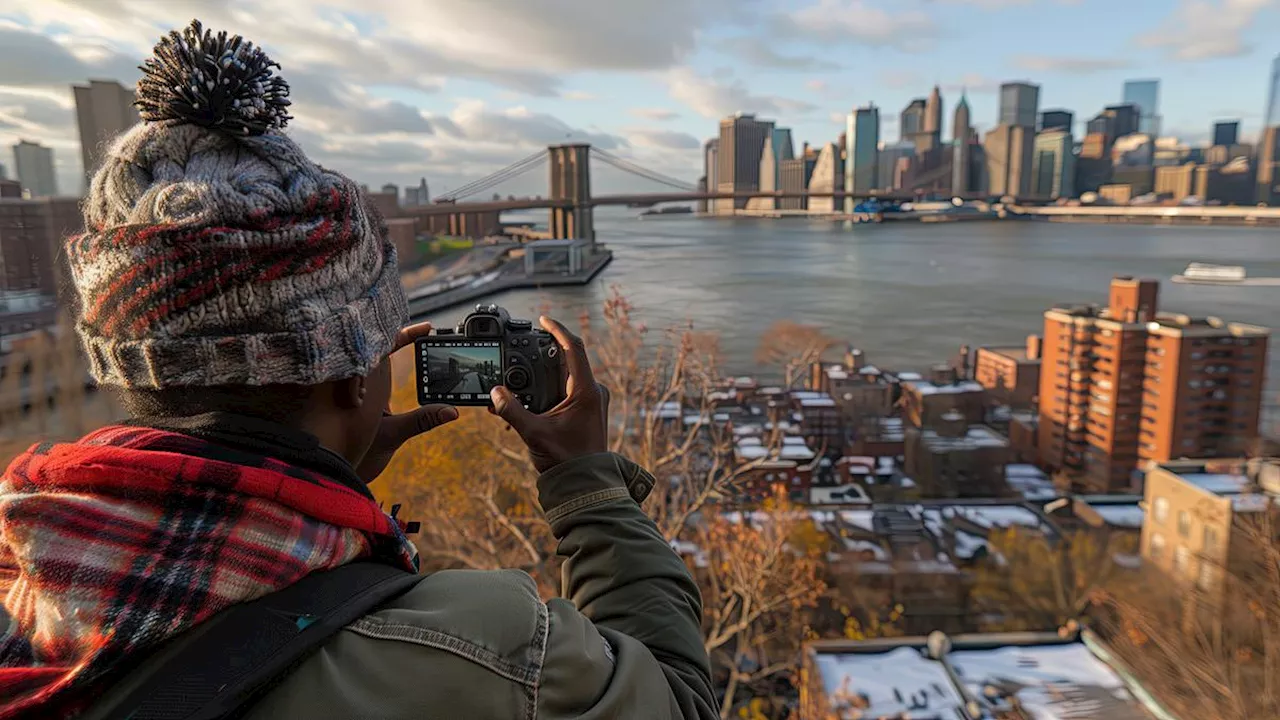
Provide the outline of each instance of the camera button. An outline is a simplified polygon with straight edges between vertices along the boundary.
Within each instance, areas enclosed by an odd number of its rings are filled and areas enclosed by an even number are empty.
[[[513,347],[519,346],[520,342],[521,341],[517,338],[511,338],[510,343]]]
[[[518,341],[520,345],[525,347],[529,346],[530,342],[528,338],[522,338]]]

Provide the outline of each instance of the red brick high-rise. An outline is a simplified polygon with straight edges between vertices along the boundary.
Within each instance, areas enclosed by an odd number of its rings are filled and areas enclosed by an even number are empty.
[[[1046,312],[1040,385],[1039,453],[1042,466],[1066,474],[1076,491],[1111,492],[1130,489],[1132,470],[1151,461],[1162,462],[1183,457],[1207,458],[1239,455],[1248,441],[1257,435],[1269,333],[1265,328],[1158,311],[1158,281],[1119,276],[1112,281],[1108,306],[1059,306]]]

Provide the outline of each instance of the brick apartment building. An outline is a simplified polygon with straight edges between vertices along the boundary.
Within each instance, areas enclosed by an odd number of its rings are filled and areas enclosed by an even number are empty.
[[[1229,582],[1228,573],[1242,579],[1266,582],[1265,575],[1259,577],[1257,563],[1265,561],[1249,549],[1258,547],[1247,541],[1246,532],[1263,530],[1267,524],[1253,522],[1270,513],[1272,530],[1280,530],[1273,520],[1279,519],[1277,495],[1267,490],[1280,491],[1280,484],[1273,481],[1280,473],[1280,466],[1256,461],[1251,469],[1243,460],[1185,460],[1161,464],[1147,473],[1144,494],[1145,515],[1142,526],[1141,551],[1145,563],[1163,570],[1186,592],[1194,592],[1209,607],[1220,607]]]
[[[991,428],[981,425],[971,425],[958,410],[949,410],[935,423],[924,429],[909,428],[905,433],[904,450],[904,471],[915,483],[921,498],[987,498],[1007,496],[1011,493],[1004,473],[1010,460],[1010,441]]]
[[[1000,347],[992,346],[977,348],[974,361],[974,380],[986,389],[991,400],[1013,408],[1022,409],[1034,407],[1039,391],[1042,341],[1038,335],[1031,335],[1023,346]]]
[[[1077,492],[1120,492],[1131,487],[1135,468],[1180,457],[1212,458],[1239,455],[1257,434],[1269,330],[1255,326],[1158,312],[1158,281],[1117,276],[1111,283],[1109,305],[1059,306],[1046,312],[1039,397],[1038,447],[1042,466],[1065,474]]]
[[[940,422],[945,414],[953,410],[959,412],[968,424],[980,424],[985,420],[987,399],[985,387],[976,382],[959,379],[956,369],[945,365],[939,365],[932,369],[928,379],[903,380],[902,385],[902,399],[903,416],[908,423],[918,428],[929,427]]]

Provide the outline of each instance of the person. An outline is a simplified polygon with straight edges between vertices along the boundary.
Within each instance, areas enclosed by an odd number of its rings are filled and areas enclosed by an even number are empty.
[[[0,481],[0,717],[112,717],[135,679],[164,661],[155,649],[179,647],[221,611],[271,595],[319,571],[370,560],[416,571],[417,555],[398,521],[382,511],[367,487],[403,443],[459,416],[457,409],[433,404],[399,416],[387,413],[392,381],[389,355],[429,330],[426,324],[409,326],[392,243],[374,206],[350,179],[314,164],[285,133],[288,89],[268,57],[252,44],[193,24],[159,41],[136,90],[142,122],[113,141],[83,205],[87,231],[64,248],[76,299],[76,328],[95,381],[118,390],[131,419],[67,444],[41,443],[14,460]],[[530,576],[518,571],[439,571],[344,627],[243,710],[246,718],[717,718],[707,655],[700,637],[701,596],[689,572],[639,505],[654,479],[639,466],[607,450],[607,392],[596,384],[583,343],[553,319],[541,319],[566,351],[568,399],[542,416],[531,414],[502,387],[493,389],[494,412],[523,438],[538,472],[539,499],[563,557],[563,596],[543,603]]]

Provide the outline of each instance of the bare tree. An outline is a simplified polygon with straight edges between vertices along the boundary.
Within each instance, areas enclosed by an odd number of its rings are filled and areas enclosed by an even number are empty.
[[[1237,720],[1280,717],[1280,525],[1274,511],[1237,520],[1231,538],[1233,562],[1212,568],[1207,578],[1221,578],[1220,591],[1209,592],[1164,575],[1157,569],[1146,570],[1142,583],[1116,591],[1105,589],[1093,594],[1098,626],[1120,658],[1130,667],[1144,687],[1178,717],[1209,717]],[[1166,588],[1172,592],[1151,593],[1154,587]]]
[[[812,364],[819,361],[827,350],[834,346],[836,341],[817,327],[785,320],[773,323],[765,332],[757,355],[757,361],[765,365],[780,367],[783,373],[785,387],[793,388]]]
[[[657,482],[645,506],[663,534],[685,554],[704,593],[705,639],[717,676],[727,684],[722,713],[726,718],[754,692],[790,682],[798,670],[804,618],[825,590],[819,555],[792,539],[801,516],[779,499],[754,514],[755,522],[731,522],[724,505],[762,460],[743,461],[734,454],[732,425],[718,418],[710,392],[725,385],[718,371],[718,343],[688,327],[665,333],[660,342],[648,342],[648,330],[633,318],[633,307],[616,292],[606,301],[602,325],[593,326],[584,317],[582,334],[592,352],[594,375],[611,390],[611,447],[651,470]],[[492,416],[468,412],[459,420],[404,448],[378,482],[380,495],[407,504],[407,518],[423,520],[419,544],[425,567],[522,568],[534,576],[545,596],[555,592],[559,581],[554,539],[537,513],[536,475],[516,437]],[[413,388],[403,387],[396,393],[399,405],[413,402]],[[769,446],[781,445],[776,435],[762,440]]]

